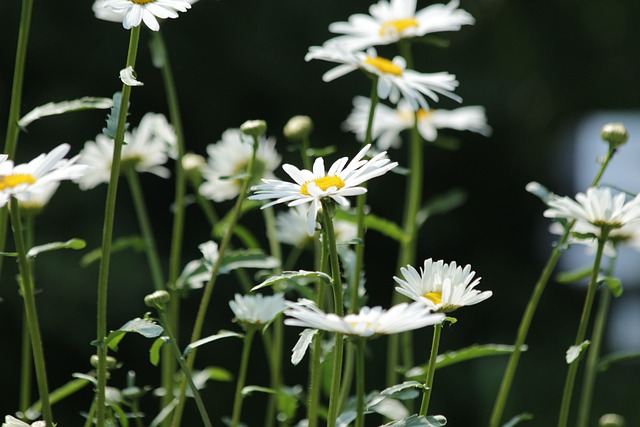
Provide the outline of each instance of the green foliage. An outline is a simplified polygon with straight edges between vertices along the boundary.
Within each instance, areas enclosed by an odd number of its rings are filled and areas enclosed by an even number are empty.
[[[503,427],[512,427],[522,422],[523,421],[528,421],[533,419],[534,418],[532,414],[527,413],[523,413],[514,417],[502,426]]]
[[[272,286],[281,282],[294,281],[299,284],[304,283],[309,279],[316,280],[320,280],[328,284],[332,284],[332,277],[326,274],[326,273],[314,271],[299,270],[297,271],[285,271],[283,274],[271,277],[251,289],[252,292],[266,287]]]
[[[197,348],[203,345],[222,339],[232,337],[242,338],[244,336],[238,333],[227,331],[220,331],[218,334],[212,335],[201,339],[191,343],[184,349],[183,356],[185,357]]]
[[[118,344],[127,333],[136,333],[148,338],[156,338],[163,332],[163,328],[159,325],[148,319],[136,318],[127,322],[120,328],[109,333],[105,341],[105,345],[117,352]]]
[[[94,97],[90,97],[86,96],[78,99],[68,101],[64,101],[56,103],[52,102],[45,104],[35,108],[24,116],[18,121],[18,125],[23,131],[31,123],[43,117],[57,115],[69,112],[79,111],[91,109],[107,109],[113,107],[113,102],[110,98]]]
[[[113,96],[113,104],[111,108],[110,114],[107,115],[107,121],[106,119],[107,126],[102,129],[103,134],[107,137],[111,139],[115,139],[117,131],[118,119],[120,112],[121,105],[122,101],[122,92],[116,92]],[[127,129],[129,125],[127,122],[125,125],[125,129]]]
[[[602,357],[598,365],[598,370],[603,372],[609,369],[612,365],[617,364],[623,362],[640,360],[640,352],[636,351],[632,351],[628,352],[621,352],[615,353]]]
[[[111,254],[122,251],[129,248],[133,249],[137,252],[142,252],[145,248],[145,244],[143,239],[137,235],[118,238],[111,244]],[[95,262],[100,260],[102,256],[100,247],[92,250],[83,256],[80,262],[80,266],[85,267]]]
[[[442,416],[423,416],[413,415],[408,417],[401,420],[394,421],[383,425],[382,427],[416,427],[420,426],[433,427],[438,427],[445,426],[447,422],[446,418]]]

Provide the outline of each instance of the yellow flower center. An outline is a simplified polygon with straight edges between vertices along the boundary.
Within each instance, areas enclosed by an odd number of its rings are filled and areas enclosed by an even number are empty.
[[[431,301],[436,305],[440,304],[442,300],[442,293],[440,292],[430,292],[423,295],[423,297],[424,297]]]
[[[397,76],[401,76],[403,73],[402,69],[389,60],[381,57],[366,57],[364,62],[374,67],[378,70],[383,73],[396,75]]]
[[[13,188],[21,184],[32,184],[36,182],[36,178],[29,174],[14,174],[12,175],[0,176],[0,191],[4,190],[8,188]]]
[[[417,116],[418,120],[425,120],[429,118],[432,114],[434,110],[432,109],[427,110],[421,109],[419,109],[417,113]]]
[[[309,195],[307,188],[309,184],[313,183],[319,188],[324,191],[332,187],[339,189],[343,188],[345,185],[344,181],[338,176],[326,176],[310,181],[306,182],[301,186],[300,193],[304,195]]]
[[[155,2],[157,0],[129,0],[133,3],[142,5]]]
[[[380,36],[384,36],[390,32],[394,32],[400,34],[408,28],[413,27],[418,27],[419,25],[417,19],[413,18],[408,18],[388,21],[382,24],[379,31]]]

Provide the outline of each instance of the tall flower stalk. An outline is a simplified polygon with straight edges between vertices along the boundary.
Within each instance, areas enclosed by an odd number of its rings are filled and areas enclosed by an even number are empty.
[[[116,199],[118,180],[120,172],[121,154],[126,126],[126,120],[131,90],[130,86],[123,84],[121,100],[119,111],[110,176],[105,207],[99,274],[98,282],[97,323],[97,349],[98,361],[97,376],[96,415],[98,427],[105,427],[105,395],[107,375],[106,359],[108,350],[104,342],[107,335],[107,306],[108,280]],[[129,45],[125,68],[135,66],[140,34],[140,26],[131,28]]]
[[[442,328],[442,324],[436,324],[434,327],[431,351],[423,392],[423,396],[420,408],[419,415],[426,416],[428,411],[433,385],[435,375],[436,361],[437,358]]]

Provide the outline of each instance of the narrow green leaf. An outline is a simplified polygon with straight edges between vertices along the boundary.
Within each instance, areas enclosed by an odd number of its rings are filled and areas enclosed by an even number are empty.
[[[523,421],[528,421],[533,419],[534,418],[532,414],[528,413],[523,413],[514,417],[502,426],[503,427],[512,427],[522,422]]]
[[[128,322],[120,328],[109,333],[105,341],[106,345],[113,350],[117,350],[117,346],[126,333],[137,333],[147,338],[156,338],[163,332],[163,328],[150,320],[141,318],[137,318]]]
[[[210,379],[215,381],[224,382],[230,382],[234,379],[234,375],[229,371],[223,368],[217,367],[209,367],[205,369]]]
[[[128,418],[126,413],[122,408],[121,406],[115,403],[111,403],[107,402],[106,404],[116,413],[116,418],[117,416],[120,426],[121,427],[129,427],[129,423]]]
[[[608,370],[611,365],[623,362],[640,360],[640,352],[636,351],[624,351],[626,352],[621,352],[610,354],[606,356],[602,357],[598,365],[598,370],[602,372]]]
[[[89,376],[85,376],[85,374],[74,374],[73,376],[78,378],[72,380],[60,387],[50,392],[49,397],[50,404],[52,405],[61,401],[91,384],[96,382],[95,378]],[[27,414],[36,413],[40,413],[42,408],[42,404],[40,400],[38,400],[26,410]]]
[[[35,108],[24,116],[18,121],[18,126],[24,130],[29,124],[43,117],[61,114],[69,112],[91,109],[108,109],[112,107],[113,103],[112,99],[99,97],[83,97],[75,100],[58,102],[58,103],[51,102]]]
[[[150,349],[149,352],[150,363],[154,366],[158,366],[160,359],[160,350],[168,338],[166,337],[160,337],[155,340]]]
[[[623,292],[623,288],[621,280],[619,278],[606,276],[608,277],[600,277],[598,282],[603,282],[606,284],[613,296],[617,298],[621,296]]]
[[[458,188],[454,188],[442,194],[435,196],[426,203],[417,214],[416,219],[417,226],[421,227],[424,222],[429,218],[435,215],[439,215],[448,213],[461,206],[467,201],[467,193],[463,190]]]
[[[423,416],[413,415],[408,417],[401,420],[394,421],[383,425],[382,427],[416,427],[420,426],[433,427],[438,427],[445,426],[447,422],[446,418],[438,415],[434,416]]]
[[[18,256],[17,252],[0,252],[0,256],[18,257],[16,256]]]
[[[404,390],[408,388],[418,388],[423,389],[424,385],[417,381],[406,381],[402,383],[395,385],[391,387],[387,388],[380,393],[381,395],[390,396]]]
[[[222,339],[231,337],[235,337],[242,338],[244,335],[233,332],[227,331],[222,331],[217,334],[206,337],[191,343],[184,349],[183,356],[185,357],[195,349],[203,345]]]
[[[430,46],[442,48],[448,48],[450,45],[450,40],[438,36],[432,35],[426,35],[424,36],[415,38],[411,41],[416,41]]]
[[[223,257],[220,268],[220,273],[227,273],[233,270],[241,268],[270,269],[280,266],[280,261],[273,257],[265,255],[263,251],[258,249],[250,249],[246,250],[227,251]]]
[[[558,283],[565,284],[573,283],[584,279],[589,277],[593,269],[592,265],[588,266],[582,267],[572,270],[558,273],[555,278]]]
[[[27,253],[27,257],[35,257],[41,253],[51,251],[63,249],[70,249],[77,250],[82,249],[86,247],[86,241],[79,239],[75,238],[69,240],[65,242],[54,242],[42,245],[32,247]]]
[[[337,150],[336,146],[326,146],[328,147],[318,148],[310,148],[306,150],[306,155],[310,157],[310,158],[317,157],[324,157],[331,154],[335,153]]]
[[[252,292],[266,287],[271,286],[284,281],[297,281],[300,279],[319,279],[323,281],[328,284],[332,284],[332,278],[325,273],[314,271],[299,270],[297,271],[287,271],[283,272],[283,274],[271,277],[251,289]]]
[[[250,395],[255,392],[270,394],[280,394],[277,390],[265,387],[252,385],[250,386],[245,386],[242,390],[242,395],[246,397]]]
[[[365,217],[365,227],[376,231],[401,243],[409,238],[399,225],[391,221],[372,214],[367,214]],[[355,223],[356,221],[356,215],[350,211],[338,210],[336,213],[336,219],[346,220]]]
[[[120,238],[114,241],[112,245],[111,252],[112,254],[130,248],[134,249],[137,253],[143,251],[145,247],[144,240],[139,236],[129,236]],[[83,256],[80,262],[80,266],[85,267],[101,259],[101,248],[96,248]]]

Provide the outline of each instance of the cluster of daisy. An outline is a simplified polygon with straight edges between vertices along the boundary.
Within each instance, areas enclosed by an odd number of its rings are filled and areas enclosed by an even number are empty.
[[[462,26],[474,24],[475,20],[469,13],[459,7],[459,0],[453,0],[446,4],[435,4],[420,10],[416,10],[416,1],[396,0],[382,0],[370,7],[369,14],[354,14],[345,22],[337,22],[330,25],[329,30],[339,35],[327,41],[321,46],[314,46],[309,49],[306,60],[319,59],[340,64],[323,75],[323,81],[330,81],[358,69],[375,78],[378,98],[387,99],[396,107],[382,106],[374,113],[373,130],[373,140],[377,140],[378,148],[384,150],[398,145],[400,131],[412,128],[417,118],[420,133],[426,141],[436,140],[438,129],[447,128],[458,130],[468,130],[485,135],[490,134],[491,128],[487,125],[484,107],[472,106],[449,110],[431,108],[430,103],[439,101],[441,95],[461,103],[461,98],[453,92],[459,84],[455,76],[447,72],[424,73],[408,68],[406,58],[398,55],[390,59],[379,54],[374,47],[410,41],[435,33],[460,30]],[[354,110],[344,123],[344,128],[355,133],[359,140],[364,142],[371,100],[363,97],[355,97]]]

